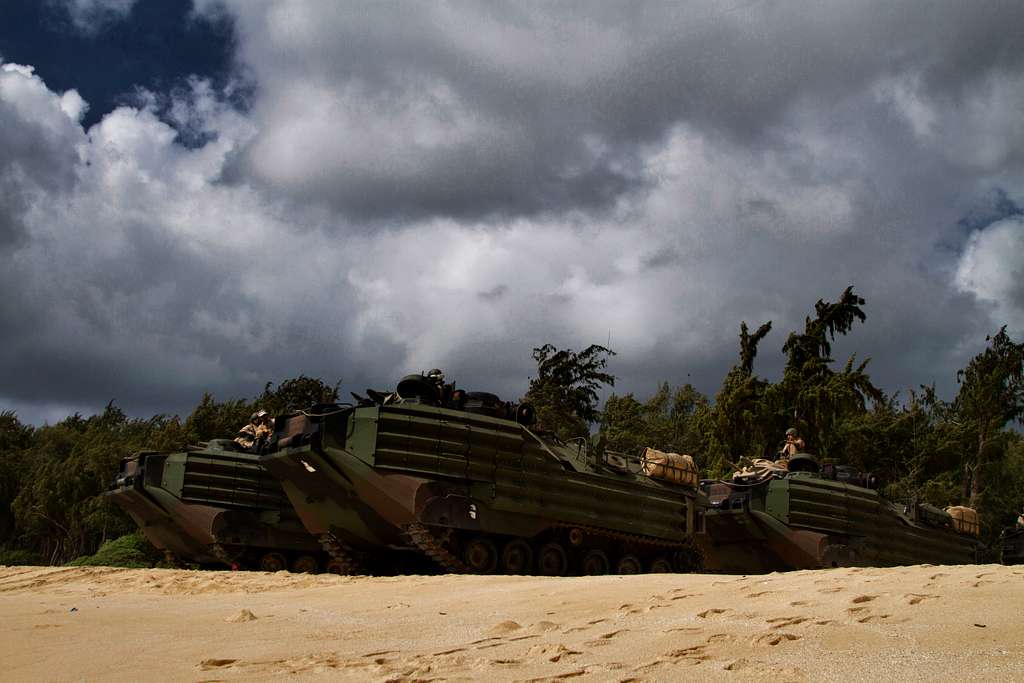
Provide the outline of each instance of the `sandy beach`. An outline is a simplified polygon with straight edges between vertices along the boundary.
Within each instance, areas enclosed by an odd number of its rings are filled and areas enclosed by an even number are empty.
[[[0,647],[6,681],[149,680],[175,681],[304,680],[398,681],[403,680],[699,680],[1024,681],[1024,567],[979,566],[842,569],[750,576],[710,575],[657,575],[566,578],[475,576],[350,577],[207,571],[0,567],[0,609],[5,631]]]

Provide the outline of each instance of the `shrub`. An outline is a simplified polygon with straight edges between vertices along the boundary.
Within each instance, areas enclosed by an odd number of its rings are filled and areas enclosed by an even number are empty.
[[[141,533],[135,532],[104,543],[94,555],[77,557],[66,566],[105,566],[135,568],[150,568],[159,562],[161,558],[159,554]]]
[[[17,565],[30,566],[44,566],[47,564],[41,556],[34,552],[28,550],[16,549],[4,549],[0,551],[0,565],[13,566]]]

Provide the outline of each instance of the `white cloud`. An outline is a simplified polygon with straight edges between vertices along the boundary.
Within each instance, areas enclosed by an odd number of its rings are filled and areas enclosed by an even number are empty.
[[[1024,335],[1024,218],[1016,216],[995,222],[983,229],[972,233],[960,260],[956,273],[956,285],[962,291],[971,293],[991,306],[993,319],[997,326],[1007,325],[1014,336]]]

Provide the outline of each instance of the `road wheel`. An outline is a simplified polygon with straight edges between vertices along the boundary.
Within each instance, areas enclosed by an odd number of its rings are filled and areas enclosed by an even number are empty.
[[[625,555],[618,561],[616,569],[617,573],[622,575],[629,574],[638,574],[642,572],[642,566],[639,558],[634,555]]]
[[[538,554],[537,567],[538,572],[542,575],[551,576],[562,576],[566,573],[568,562],[566,551],[560,544],[552,542],[542,546]]]
[[[291,567],[291,571],[297,573],[308,573],[312,574],[317,573],[319,564],[316,558],[311,555],[305,554],[297,557],[293,562]]]
[[[582,573],[585,575],[601,575],[608,574],[610,570],[610,562],[607,554],[600,550],[590,550],[584,557],[581,566]]]
[[[504,571],[510,574],[524,574],[529,573],[532,567],[533,559],[533,553],[532,549],[526,541],[522,539],[515,539],[508,542],[504,547],[502,554],[502,567]]]
[[[283,571],[287,569],[287,562],[285,556],[278,552],[269,552],[260,557],[259,566],[262,571],[273,572]]]
[[[469,542],[466,546],[463,555],[463,559],[471,572],[479,574],[490,574],[496,570],[498,562],[498,554],[494,543],[489,538],[477,537]]]
[[[674,573],[674,568],[669,558],[662,556],[653,559],[650,568],[650,573]]]

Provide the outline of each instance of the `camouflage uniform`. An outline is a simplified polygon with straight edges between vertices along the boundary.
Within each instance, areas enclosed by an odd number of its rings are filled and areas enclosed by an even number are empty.
[[[266,440],[273,432],[273,420],[265,410],[260,410],[252,414],[249,423],[239,430],[239,436],[234,440],[238,445],[247,450],[251,450],[259,443]]]

